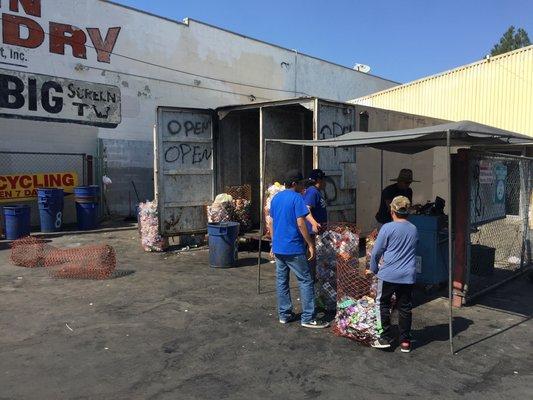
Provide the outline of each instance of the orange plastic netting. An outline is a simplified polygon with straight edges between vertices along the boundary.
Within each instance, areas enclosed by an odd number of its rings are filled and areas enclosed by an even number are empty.
[[[28,268],[44,267],[48,269],[52,277],[57,278],[80,279],[107,279],[112,275],[116,268],[116,256],[114,248],[106,244],[89,245],[76,248],[61,249],[51,245],[47,244],[45,240],[29,236],[12,242],[11,256],[11,260],[15,265]]]
[[[375,277],[367,272],[369,261],[376,235],[374,232],[368,237],[366,242],[367,246],[366,250],[367,256],[364,262],[359,263],[359,238],[358,231],[352,225],[342,224],[352,231],[357,232],[357,242],[350,245],[346,244],[344,246],[354,250],[347,252],[339,251],[336,256],[336,315],[333,327],[333,333],[338,336],[346,337],[364,344],[368,344],[377,338],[379,328],[377,324],[375,299],[376,295],[377,282]]]

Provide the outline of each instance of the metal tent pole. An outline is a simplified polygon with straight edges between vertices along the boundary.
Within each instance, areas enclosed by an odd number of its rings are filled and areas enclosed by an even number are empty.
[[[261,161],[260,182],[260,201],[261,205],[260,214],[259,242],[257,267],[257,294],[261,294],[261,281],[262,247],[262,238],[264,230],[264,209],[265,205],[264,192],[264,187],[265,165],[266,165],[265,160],[267,152],[267,147],[268,141],[261,138],[261,152],[260,157]]]
[[[454,355],[453,334],[453,268],[453,251],[452,230],[453,226],[452,224],[453,216],[451,170],[451,146],[450,129],[447,132],[447,168],[448,190],[449,211],[448,222],[448,270],[448,278],[449,282],[448,286],[449,306],[449,342],[451,354]]]

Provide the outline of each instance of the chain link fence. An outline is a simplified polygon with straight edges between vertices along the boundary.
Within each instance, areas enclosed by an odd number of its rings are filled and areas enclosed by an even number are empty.
[[[85,154],[77,153],[52,153],[30,152],[16,152],[0,151],[0,207],[15,204],[28,204],[32,205],[31,214],[31,220],[32,226],[39,226],[39,212],[36,197],[34,190],[35,186],[62,187],[66,182],[71,186],[74,181],[78,186],[89,184],[92,177],[92,159]],[[76,221],[76,216],[73,196],[67,194],[65,198],[64,213],[64,223],[72,223]],[[66,175],[69,182],[64,181]]]
[[[531,195],[531,175],[533,160],[523,157],[485,153],[473,153],[469,163],[470,185],[470,237],[468,271],[468,298],[475,296],[513,277],[531,263],[529,219]]]

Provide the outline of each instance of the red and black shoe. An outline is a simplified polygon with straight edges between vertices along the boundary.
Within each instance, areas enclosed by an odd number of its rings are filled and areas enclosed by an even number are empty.
[[[407,353],[411,352],[411,343],[409,340],[405,340],[401,342],[400,345],[401,352]]]

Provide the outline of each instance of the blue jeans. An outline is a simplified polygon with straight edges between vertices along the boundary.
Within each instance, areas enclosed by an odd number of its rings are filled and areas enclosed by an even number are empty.
[[[311,274],[309,264],[305,255],[283,255],[275,254],[276,264],[276,280],[278,307],[278,314],[280,319],[286,319],[291,315],[293,307],[290,292],[289,280],[291,271],[296,275],[300,291],[302,310],[301,322],[306,323],[311,322],[314,318],[315,305],[314,284]]]

